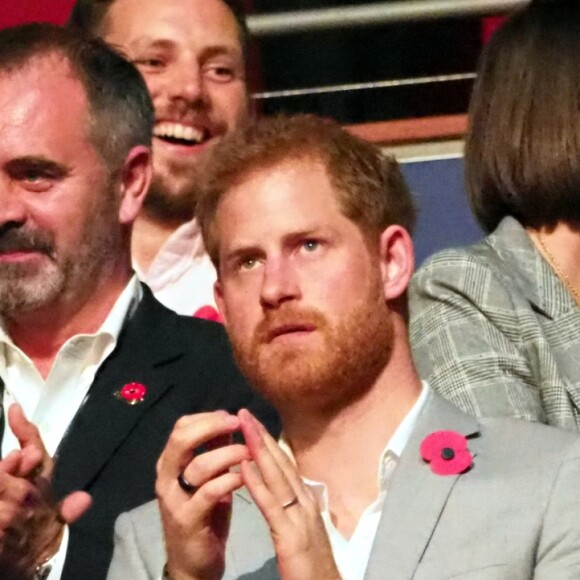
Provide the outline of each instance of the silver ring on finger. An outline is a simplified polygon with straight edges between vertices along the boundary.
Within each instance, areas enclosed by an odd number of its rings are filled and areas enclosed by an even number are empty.
[[[178,484],[183,491],[187,494],[192,496],[196,492],[198,488],[187,480],[184,475],[183,471],[178,475],[177,480]]]
[[[286,502],[281,506],[284,510],[297,504],[299,500],[298,500],[297,496],[293,496],[295,497]]]

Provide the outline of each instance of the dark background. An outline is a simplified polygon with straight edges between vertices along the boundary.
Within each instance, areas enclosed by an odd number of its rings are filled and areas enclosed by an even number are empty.
[[[449,19],[436,22],[407,23],[384,26],[298,34],[257,39],[264,87],[268,90],[274,90],[343,84],[474,71],[481,46],[481,23],[478,19],[464,20]],[[368,90],[317,96],[295,97],[264,103],[262,110],[269,113],[281,109],[290,112],[313,112],[334,117],[344,123],[353,123],[466,112],[472,82],[461,81],[434,85]],[[353,0],[251,0],[255,14],[314,8],[323,8],[353,4]]]
[[[473,71],[481,45],[481,24],[479,20],[450,20],[435,22],[403,24],[259,38],[255,40],[254,62],[258,63],[254,88],[259,91],[301,88]],[[333,117],[344,123],[352,123],[465,112],[471,88],[471,82],[463,81],[413,87],[381,89],[261,101],[260,108],[265,114],[283,110],[287,112],[311,112]],[[75,0],[0,0],[0,27],[31,21],[50,21],[63,24],[67,19]],[[266,13],[338,6],[352,4],[357,0],[248,0],[248,8],[255,13]]]

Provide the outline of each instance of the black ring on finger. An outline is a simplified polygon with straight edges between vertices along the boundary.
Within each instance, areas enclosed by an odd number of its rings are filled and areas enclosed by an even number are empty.
[[[193,495],[197,490],[198,488],[189,482],[185,477],[183,471],[177,476],[177,481],[180,487],[183,491],[189,495]]]

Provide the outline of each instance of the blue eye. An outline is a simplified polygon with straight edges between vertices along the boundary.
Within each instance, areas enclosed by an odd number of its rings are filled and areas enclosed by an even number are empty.
[[[254,258],[249,258],[242,260],[239,265],[241,269],[246,270],[250,270],[254,268],[257,264],[258,260]]]
[[[312,252],[319,248],[320,244],[318,241],[314,240],[307,240],[302,243],[303,248],[308,252]]]

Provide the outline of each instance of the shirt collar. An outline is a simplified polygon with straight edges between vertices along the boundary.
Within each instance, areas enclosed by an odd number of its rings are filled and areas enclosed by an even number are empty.
[[[166,279],[174,279],[179,276],[196,261],[206,256],[205,246],[204,246],[200,227],[196,219],[183,224],[174,230],[159,250],[153,260],[147,272],[142,272],[136,262],[132,265],[139,277],[150,285],[166,283]]]
[[[407,414],[401,422],[387,443],[380,457],[378,465],[378,481],[381,492],[385,491],[396,466],[413,431],[419,416],[425,404],[430,389],[428,383],[422,380],[422,389],[419,396]],[[314,492],[318,499],[319,504],[326,504],[326,484],[303,478],[305,484]],[[288,443],[285,439],[283,432],[279,440],[279,444],[283,451],[288,455],[292,462],[296,465],[295,459],[292,451]]]
[[[143,290],[136,276],[137,275],[133,275],[117,299],[107,317],[97,332],[92,335],[77,335],[80,336],[92,336],[107,335],[116,341],[127,318],[130,318],[134,313],[143,295]],[[15,345],[6,330],[4,321],[0,316],[0,344]]]
[[[413,406],[399,425],[395,431],[387,444],[385,451],[389,449],[398,457],[401,456],[414,428],[420,413],[423,408],[428,395],[429,387],[427,383],[422,380],[422,389],[420,394]]]
[[[97,333],[107,333],[116,341],[126,320],[133,315],[143,295],[143,290],[136,275],[133,275],[125,288],[119,296],[112,309]]]

